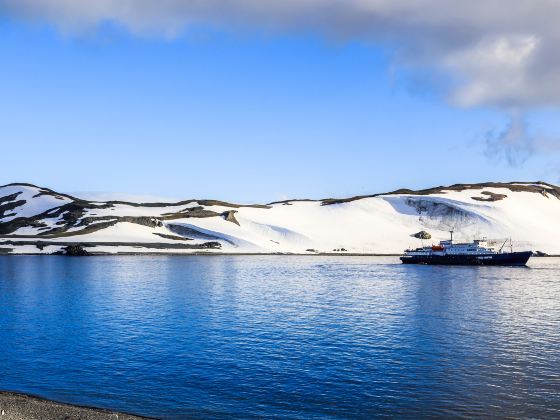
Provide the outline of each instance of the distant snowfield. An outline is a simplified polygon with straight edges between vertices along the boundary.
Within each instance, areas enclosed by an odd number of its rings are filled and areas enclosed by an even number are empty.
[[[139,194],[134,194],[114,192],[115,193],[96,191],[76,191],[69,194],[85,200],[101,202],[114,201],[125,201],[139,203],[157,203],[178,201],[176,198],[164,196],[159,196]]]
[[[17,184],[0,187],[0,247],[11,253],[51,253],[70,243],[81,243],[91,252],[116,253],[294,253],[299,254],[324,253],[399,254],[406,248],[421,246],[421,241],[410,236],[422,230],[428,231],[433,238],[423,243],[434,243],[449,238],[449,231],[453,229],[455,240],[466,241],[482,237],[494,239],[499,247],[506,238],[512,238],[516,249],[537,250],[551,254],[560,254],[560,198],[560,188],[545,183],[516,183],[512,184],[469,185],[402,194],[390,193],[331,204],[326,201],[293,201],[265,206],[237,206],[233,204],[192,200],[178,203],[141,205],[122,203],[84,201],[28,184]],[[42,250],[33,243],[37,241],[43,242]]]

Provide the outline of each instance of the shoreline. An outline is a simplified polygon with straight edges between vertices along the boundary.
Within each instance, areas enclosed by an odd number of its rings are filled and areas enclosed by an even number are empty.
[[[88,255],[82,257],[115,256],[171,256],[180,257],[203,256],[213,257],[222,256],[264,256],[299,257],[399,257],[403,255],[402,253],[354,253],[350,252],[342,253],[281,253],[277,252],[275,253],[225,252],[153,252],[117,252],[113,253],[105,252],[92,252]],[[44,256],[69,257],[69,255],[63,255],[51,253],[20,253],[8,252],[4,253],[0,252],[0,256]],[[531,258],[559,258],[560,254],[547,254],[545,255],[532,255]]]
[[[208,252],[175,253],[171,252],[119,252],[115,253],[91,252],[89,257],[104,256],[188,256],[257,256],[294,256],[317,257],[330,257],[334,256],[351,257],[398,257],[403,254],[373,254],[351,253],[317,253],[313,254],[309,253],[230,253]],[[69,257],[66,255],[62,255],[42,253],[2,253],[1,256],[48,256]]]
[[[89,255],[84,257],[126,256],[169,256],[180,257],[203,256],[213,257],[224,256],[264,256],[299,257],[399,257],[403,254],[386,254],[352,253],[318,253],[314,254],[306,253],[229,253],[207,252],[177,253],[169,252],[141,252],[137,253],[131,252],[104,253],[100,252],[93,252]],[[0,253],[0,256],[41,256],[70,257],[65,255],[41,253]],[[551,254],[549,255],[534,255],[530,258],[559,258],[560,254]]]
[[[0,418],[8,420],[63,419],[76,420],[95,420],[116,419],[133,420],[152,419],[150,418],[132,414],[105,409],[65,403],[30,394],[7,391],[0,391]]]

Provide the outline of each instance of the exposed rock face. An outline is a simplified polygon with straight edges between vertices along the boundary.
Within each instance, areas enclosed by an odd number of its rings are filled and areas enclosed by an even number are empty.
[[[484,191],[480,194],[487,196],[485,197],[470,197],[474,200],[479,201],[485,201],[492,202],[502,200],[508,197],[507,196],[506,194],[499,194],[488,191]]]
[[[61,255],[70,256],[87,256],[92,255],[87,251],[85,250],[81,244],[73,244],[71,245],[65,246],[61,252]]]
[[[9,216],[14,214],[10,214],[9,211],[21,206],[27,202],[24,200],[16,200],[20,193],[15,193],[7,196],[0,197],[0,218]]]
[[[225,220],[236,224],[239,226],[241,226],[235,217],[235,213],[237,213],[237,210],[230,210],[223,213],[222,214]]]
[[[89,249],[92,256],[96,251],[96,246],[115,247],[124,247],[143,248],[149,250],[195,250],[220,249],[222,245],[216,241],[212,241],[194,244],[186,243],[172,243],[150,242],[140,242],[125,241],[121,242],[86,242],[80,243],[80,247]],[[37,249],[42,250],[49,246],[64,247],[74,247],[77,243],[70,242],[35,240],[2,240],[1,245],[20,246],[31,245],[36,247]],[[56,255],[65,255],[65,249],[54,254]]]
[[[188,238],[180,236],[164,234],[156,232],[154,232],[153,235],[155,235],[165,239],[168,239],[178,241],[188,241],[193,239],[189,238]]]
[[[431,234],[425,231],[421,231],[411,235],[414,237],[420,239],[427,240],[432,238]]]
[[[202,206],[193,207],[187,208],[179,212],[173,213],[165,213],[161,216],[163,220],[172,220],[184,218],[197,218],[216,217],[221,215],[219,213],[206,209]]]

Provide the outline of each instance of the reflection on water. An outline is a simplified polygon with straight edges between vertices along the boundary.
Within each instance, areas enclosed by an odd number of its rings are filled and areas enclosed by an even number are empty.
[[[161,417],[255,417],[271,415],[283,417],[468,416],[560,417],[560,259],[532,259],[530,268],[403,266],[394,258],[245,256],[186,257],[148,257],[0,257],[0,343],[0,388],[30,393],[74,403],[104,407]]]

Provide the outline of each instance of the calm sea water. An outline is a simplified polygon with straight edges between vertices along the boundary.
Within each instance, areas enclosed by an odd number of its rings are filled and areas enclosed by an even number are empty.
[[[37,257],[0,257],[0,389],[30,393],[57,400],[167,418],[263,417],[268,416],[296,418],[433,417],[560,417],[560,259],[531,259],[529,268],[403,266],[396,258],[346,257],[219,256],[211,257],[105,257],[75,258]]]

